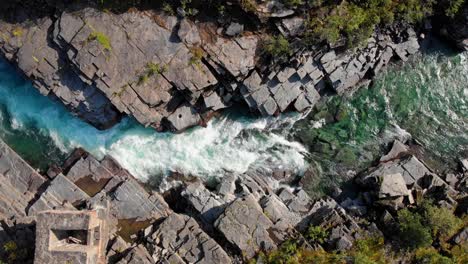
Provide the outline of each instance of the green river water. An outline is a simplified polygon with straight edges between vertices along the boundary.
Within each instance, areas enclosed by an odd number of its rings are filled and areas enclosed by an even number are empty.
[[[99,131],[70,114],[61,104],[42,96],[4,61],[0,61],[0,137],[35,167],[44,171],[50,163],[61,163],[69,152],[76,147],[83,147],[99,158],[110,154],[127,169],[142,180],[164,176],[173,171],[204,177],[221,177],[227,171],[242,173],[253,167],[268,169],[289,169],[301,174],[307,171],[316,171],[322,187],[348,178],[374,162],[395,138],[403,140],[411,138],[423,147],[427,161],[439,170],[452,169],[459,158],[468,157],[468,55],[443,52],[430,52],[413,58],[402,66],[394,65],[376,77],[373,85],[361,88],[351,96],[343,97],[334,96],[323,100],[318,107],[305,118],[299,114],[289,114],[268,118],[256,118],[227,113],[209,122],[207,127],[195,128],[181,134],[159,133],[149,128],[143,127],[127,117],[118,125],[106,131]]]

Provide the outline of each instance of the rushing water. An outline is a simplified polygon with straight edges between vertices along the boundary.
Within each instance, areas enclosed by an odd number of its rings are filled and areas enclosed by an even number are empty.
[[[395,139],[406,140],[410,137],[424,147],[428,163],[441,171],[453,166],[459,158],[468,157],[468,54],[448,55],[435,52],[419,56],[401,66],[394,65],[376,78],[372,86],[362,88],[350,97],[334,97],[322,103],[308,118],[297,123],[295,130],[296,137],[309,147],[312,162],[328,177],[321,177],[325,181],[346,179],[368,166],[382,154],[384,147]]]
[[[468,156],[468,54],[450,55],[432,53],[417,57],[401,66],[394,66],[378,76],[371,87],[364,87],[350,97],[332,97],[325,100],[305,120],[298,114],[290,114],[275,118],[248,118],[230,112],[209,122],[206,128],[198,127],[181,134],[159,133],[136,123],[133,119],[127,118],[114,128],[104,131],[99,131],[70,114],[61,104],[42,96],[26,81],[4,62],[0,61],[0,136],[34,166],[43,169],[53,162],[60,164],[72,149],[81,146],[99,158],[107,154],[111,155],[135,175],[144,180],[152,176],[165,175],[172,171],[204,177],[221,176],[225,171],[244,172],[250,167],[293,169],[300,173],[309,167],[317,170],[323,181],[335,182],[353,175],[366,167],[382,154],[385,146],[396,138],[403,140],[411,137],[421,144],[435,159],[444,160],[451,166],[456,159]]]
[[[34,166],[43,169],[53,162],[60,164],[68,153],[75,147],[82,147],[99,158],[109,154],[118,160],[124,167],[143,180],[153,176],[165,175],[172,171],[205,177],[222,175],[224,171],[244,172],[250,167],[260,167],[268,169],[281,168],[294,170],[300,173],[307,165],[304,158],[305,150],[300,144],[287,140],[285,135],[294,122],[302,116],[298,114],[290,114],[277,118],[248,118],[232,113],[210,121],[206,127],[198,127],[181,134],[159,133],[150,128],[145,128],[128,118],[113,128],[105,131],[100,131],[73,116],[59,103],[42,96],[26,81],[7,64],[1,60],[0,65],[0,136],[21,155]]]

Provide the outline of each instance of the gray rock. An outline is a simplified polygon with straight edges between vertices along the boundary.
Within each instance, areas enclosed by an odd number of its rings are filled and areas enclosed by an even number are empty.
[[[258,250],[271,250],[276,248],[276,244],[269,234],[268,229],[274,225],[262,212],[262,210],[253,197],[249,195],[243,198],[236,199],[233,203],[226,207],[225,212],[215,221],[215,226],[224,236],[228,241],[239,249],[245,257],[250,258],[254,256]]]
[[[159,226],[156,232],[151,235],[151,243],[167,252],[160,254],[164,257],[171,255],[177,254],[184,263],[230,263],[232,262],[230,258],[222,248],[200,228],[196,221],[192,217],[176,214],[174,213],[165,219]]]
[[[274,223],[276,229],[281,229],[279,230],[285,231],[289,228],[294,228],[301,220],[300,216],[290,211],[286,205],[275,195],[271,193],[271,195],[266,196],[261,199],[260,204],[263,209],[264,214]]]
[[[103,193],[104,191],[97,195],[93,199],[93,203],[97,203],[100,200],[108,200],[110,204],[110,212],[113,217],[117,219],[131,219],[135,221],[157,220],[165,217],[171,213],[169,207],[162,197],[158,194],[148,194],[142,186],[133,179],[129,179],[120,185],[114,190],[108,193]]]
[[[204,186],[202,182],[198,181],[188,185],[181,194],[194,208],[206,223],[213,223],[219,216],[223,211],[222,205],[226,202],[220,198],[216,195],[212,193]]]
[[[257,36],[244,36],[232,39],[228,39],[217,37],[214,42],[206,43],[203,47],[210,56],[210,64],[215,68],[219,68],[219,64],[233,76],[238,78],[247,76],[247,75],[255,66],[255,53],[257,48],[258,38]]]
[[[26,209],[31,200],[34,198],[36,193],[39,189],[46,181],[38,172],[31,167],[18,155],[0,139],[0,217],[5,218],[10,218],[14,216],[26,216]]]
[[[233,37],[239,35],[243,32],[244,28],[244,25],[234,22],[232,22],[228,27],[226,30],[226,35]]]
[[[78,205],[87,201],[90,197],[84,192],[70,181],[63,175],[59,175],[53,179],[53,180],[46,190],[46,191],[42,193],[39,199],[29,208],[28,215],[33,215],[38,213],[42,211],[54,209],[61,209],[66,208],[71,209],[72,207],[66,204],[74,205]]]
[[[291,18],[286,18],[277,23],[278,28],[283,34],[284,35],[292,37],[302,34],[304,30],[304,25],[305,23],[304,18],[300,17],[293,17]]]
[[[144,246],[140,245],[134,247],[126,254],[124,258],[117,262],[116,264],[150,264],[154,263],[152,258],[151,256]]]
[[[381,157],[380,160],[380,162],[386,162],[397,158],[404,153],[408,151],[408,148],[402,143],[398,140],[395,140],[391,149],[386,155]]]
[[[209,96],[205,97],[204,98],[205,107],[212,110],[217,111],[221,109],[226,108],[226,106],[223,102],[221,98],[216,92],[212,92]]]
[[[464,229],[454,236],[453,241],[458,245],[462,245],[468,241],[468,229],[466,226]]]
[[[382,179],[378,195],[379,198],[386,198],[402,196],[407,196],[409,193],[404,179],[400,173],[395,173],[397,174],[387,174],[382,176]]]
[[[175,112],[170,115],[167,119],[172,128],[177,131],[182,131],[194,126],[198,125],[200,123],[201,119],[199,115],[192,106],[184,105],[178,108]]]
[[[181,20],[179,27],[179,29],[177,33],[179,38],[185,43],[189,45],[197,45],[201,43],[200,35],[196,26],[191,24],[191,22],[187,19],[185,18]]]

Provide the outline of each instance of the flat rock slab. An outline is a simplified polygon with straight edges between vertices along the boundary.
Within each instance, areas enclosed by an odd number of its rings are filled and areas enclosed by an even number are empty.
[[[194,219],[188,216],[174,213],[169,216],[160,224],[158,228],[151,236],[151,241],[156,244],[157,249],[162,249],[158,258],[172,259],[174,254],[184,262],[181,263],[231,263],[232,261],[225,251],[210,237],[202,230]]]
[[[235,245],[242,253],[245,257],[250,258],[254,256],[259,250],[271,250],[276,248],[276,245],[274,241],[270,236],[268,229],[274,225],[270,219],[264,215],[262,209],[253,196],[250,195],[245,197],[236,199],[234,202],[227,206],[224,212],[215,222],[215,228],[217,228],[231,244]]]

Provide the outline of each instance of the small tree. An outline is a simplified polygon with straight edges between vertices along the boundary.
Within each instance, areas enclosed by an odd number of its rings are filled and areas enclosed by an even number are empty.
[[[290,45],[288,41],[284,36],[280,35],[278,35],[278,36],[270,38],[271,39],[267,40],[264,46],[264,52],[268,55],[272,56],[273,57],[280,57],[287,56],[291,55],[291,50]]]
[[[400,238],[406,247],[410,248],[414,248],[427,247],[431,245],[433,241],[431,235],[430,228],[423,225],[422,221],[422,217],[418,213],[414,213],[405,208],[398,212],[399,228],[399,234]]]

